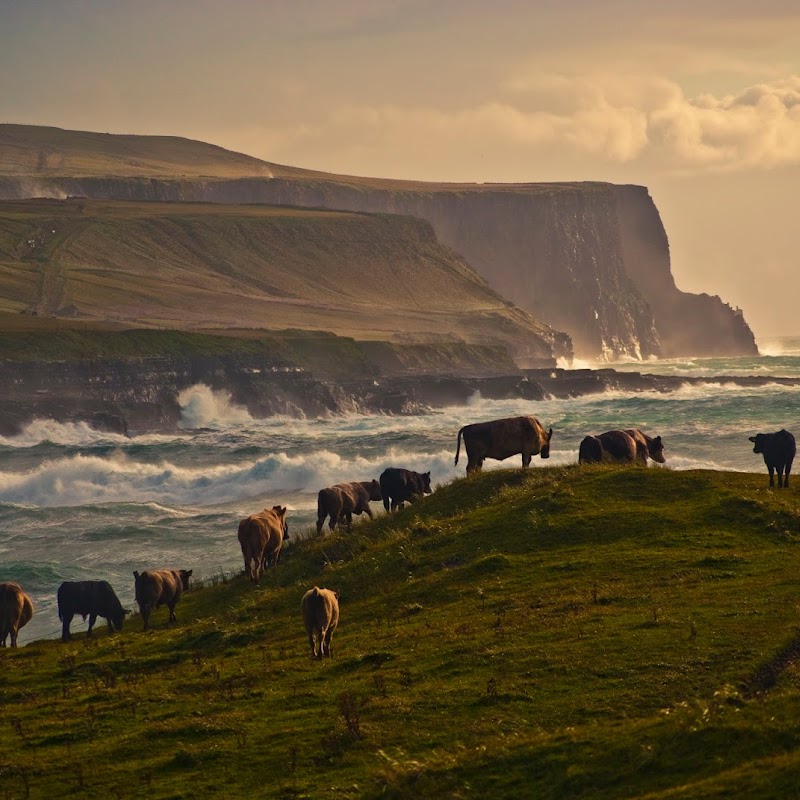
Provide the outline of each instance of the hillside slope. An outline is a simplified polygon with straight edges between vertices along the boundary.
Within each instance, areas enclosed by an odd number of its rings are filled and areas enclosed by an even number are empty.
[[[517,184],[447,184],[342,176],[276,165],[177,137],[118,136],[0,124],[0,198],[83,196],[114,199],[286,204],[297,206],[414,215],[430,222],[439,240],[462,255],[498,292],[537,319],[572,336],[578,356],[593,358],[757,354],[755,339],[742,314],[716,297],[681,292],[671,276],[668,239],[654,202],[644,187],[591,183]]]
[[[295,541],[258,588],[240,577],[190,594],[178,604],[178,624],[168,627],[164,608],[153,616],[154,630],[144,634],[135,616],[119,634],[33,644],[0,654],[5,725],[0,726],[0,778],[9,799],[64,794],[150,798],[243,797],[742,798],[795,796],[800,765],[800,677],[797,627],[798,501],[793,491],[769,491],[765,475],[572,466],[488,472],[449,484],[402,513],[355,526],[352,533]],[[300,616],[300,597],[315,584],[340,590],[342,614],[332,660],[312,663]]]
[[[429,223],[408,217],[251,206],[117,202],[36,200],[0,203],[0,311],[106,321],[110,323],[182,329],[248,328],[324,330],[361,339],[457,339],[505,344],[519,357],[546,361],[569,352],[568,341],[501,298],[457,254],[438,243]]]

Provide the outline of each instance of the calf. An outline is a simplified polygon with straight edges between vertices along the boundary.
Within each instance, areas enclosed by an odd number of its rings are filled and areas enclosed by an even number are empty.
[[[169,609],[169,623],[174,622],[176,618],[174,609],[183,592],[189,589],[189,580],[193,570],[180,570],[162,569],[133,573],[135,580],[135,596],[144,624],[144,630],[148,629],[150,614],[161,605],[167,605]]]
[[[105,618],[107,622],[109,633],[123,628],[125,612],[112,587],[105,581],[80,581],[78,582],[62,582],[57,593],[59,619],[62,621],[62,641],[69,641],[71,637],[70,630],[71,621],[76,614],[82,615],[84,622],[89,615],[88,637],[92,636],[92,629],[98,616]]]
[[[17,647],[18,630],[29,622],[33,615],[33,606],[29,597],[22,589],[19,584],[12,582],[1,582],[0,587],[0,647],[6,647],[6,640],[10,635],[10,647]]]
[[[424,494],[431,494],[430,479],[430,472],[420,473],[405,469],[389,467],[382,473],[379,480],[384,507],[387,512],[402,509],[405,501],[413,502]]]
[[[777,432],[768,434],[759,433],[754,437],[749,437],[749,441],[754,443],[753,452],[762,454],[769,473],[769,486],[774,487],[774,472],[778,473],[778,488],[789,488],[789,476],[793,460],[796,453],[796,445],[794,436],[783,428]]]
[[[664,448],[661,436],[653,437],[649,436],[639,429],[625,429],[624,432],[631,436],[634,440],[637,446],[637,460],[641,465],[646,465],[648,457],[659,463],[665,463]]]
[[[308,636],[312,654],[312,658],[320,658],[324,655],[332,657],[331,641],[332,635],[338,624],[339,614],[339,593],[325,588],[321,589],[316,587],[306,592],[302,599],[301,607],[304,624]]]
[[[238,538],[243,556],[246,574],[254,583],[258,582],[262,573],[268,565],[278,563],[284,540],[288,539],[288,524],[286,518],[287,507],[275,506],[271,509],[265,509],[261,512],[240,520],[238,531]]]

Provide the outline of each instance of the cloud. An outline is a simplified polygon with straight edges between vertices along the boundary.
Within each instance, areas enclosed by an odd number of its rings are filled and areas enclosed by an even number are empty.
[[[639,166],[664,173],[738,171],[800,164],[800,75],[745,87],[735,94],[688,97],[678,84],[662,78],[642,78],[614,75],[592,77],[543,74],[534,77],[516,78],[497,88],[494,98],[456,109],[394,104],[370,105],[340,104],[311,124],[262,128],[262,142],[271,146],[269,154],[258,148],[264,158],[302,163],[310,154],[333,159],[320,167],[337,170],[343,156],[347,163],[369,162],[369,154],[392,153],[392,159],[406,175],[429,163],[440,163],[445,173],[470,153],[488,154],[488,162],[510,152],[533,161],[556,154],[562,159],[581,158],[608,165]],[[251,127],[247,138],[251,149],[259,134]]]

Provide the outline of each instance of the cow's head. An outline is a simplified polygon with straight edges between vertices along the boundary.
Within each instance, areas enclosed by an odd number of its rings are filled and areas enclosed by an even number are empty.
[[[553,428],[550,428],[546,436],[546,440],[541,447],[540,451],[540,455],[542,459],[546,459],[550,457],[550,444],[553,432]]]
[[[369,497],[371,501],[378,501],[382,500],[382,496],[381,489],[379,481],[373,479],[368,486],[368,491]]]
[[[288,540],[289,536],[288,529],[288,522],[286,518],[286,513],[289,507],[282,507],[278,505],[273,507],[273,511],[278,517],[282,526],[283,540]]]
[[[428,472],[420,474],[421,486],[423,494],[430,494],[432,490],[431,491],[430,476],[431,474],[429,470]]]
[[[648,442],[648,451],[651,458],[658,463],[665,463],[664,448],[661,436],[657,436]]]
[[[113,606],[111,614],[109,618],[115,630],[119,631],[122,630],[126,612],[117,598],[115,596],[114,600],[116,601]]]
[[[748,437],[750,441],[754,443],[753,453],[762,453],[766,438],[765,434],[758,434],[754,437]]]
[[[184,590],[188,590],[189,586],[190,578],[194,570],[179,570],[179,575],[181,580],[182,586]]]

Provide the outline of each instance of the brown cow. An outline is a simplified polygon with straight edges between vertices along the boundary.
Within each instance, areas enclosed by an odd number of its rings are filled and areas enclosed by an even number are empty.
[[[648,457],[659,463],[665,463],[664,447],[661,436],[651,437],[639,429],[625,429],[624,432],[631,436],[637,444],[637,460],[641,465],[646,465]]]
[[[189,580],[193,570],[179,570],[163,569],[146,571],[140,573],[134,570],[135,586],[135,598],[140,610],[144,625],[144,630],[148,629],[150,614],[161,605],[167,605],[169,609],[169,623],[176,621],[175,606],[184,592],[189,589]]]
[[[12,582],[0,582],[0,647],[6,647],[6,640],[10,635],[10,647],[17,647],[17,638],[19,629],[25,626],[31,619],[33,615],[33,606],[30,598],[22,589],[19,584]]]
[[[462,434],[468,458],[467,474],[481,469],[483,461],[487,458],[502,460],[517,454],[522,454],[522,467],[529,467],[532,456],[539,454],[544,459],[549,458],[552,427],[546,432],[538,420],[529,416],[520,416],[467,425],[459,429],[455,464],[458,464]]]
[[[286,519],[287,507],[275,506],[271,509],[265,509],[240,521],[238,529],[238,536],[245,564],[245,572],[254,583],[258,582],[262,573],[270,563],[278,564],[284,540],[288,539],[288,525]]]
[[[586,436],[582,441],[579,448],[579,463],[604,463],[608,462],[625,463],[642,463],[639,447],[636,440],[628,433],[622,430],[613,430],[594,436]]]
[[[332,635],[338,624],[339,614],[339,593],[325,588],[321,589],[316,587],[306,592],[302,599],[301,606],[304,624],[307,632],[312,653],[312,657],[320,658],[324,655],[332,657],[331,641]]]
[[[332,532],[338,523],[345,521],[347,530],[351,531],[352,521],[352,515],[365,513],[372,519],[373,515],[369,505],[369,501],[378,501],[382,499],[380,483],[375,479],[371,481],[362,481],[342,483],[320,490],[318,497],[317,533],[320,533],[326,518],[329,517],[329,527]]]

